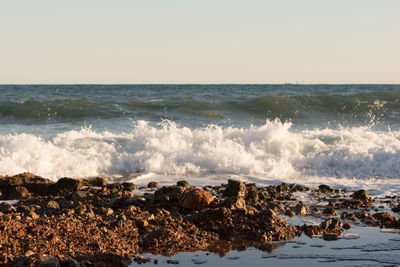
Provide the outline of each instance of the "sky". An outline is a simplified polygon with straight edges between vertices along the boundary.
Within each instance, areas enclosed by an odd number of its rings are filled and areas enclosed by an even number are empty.
[[[76,0],[0,0],[0,84],[54,84],[58,83],[73,84],[82,83],[113,84],[207,83],[400,83],[400,0],[394,0],[243,0]]]

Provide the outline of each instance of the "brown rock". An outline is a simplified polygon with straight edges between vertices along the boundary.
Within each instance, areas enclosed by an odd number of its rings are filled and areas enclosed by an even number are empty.
[[[147,187],[150,188],[158,188],[158,186],[159,186],[157,182],[153,181],[152,181],[148,183]]]
[[[246,209],[246,202],[244,198],[242,197],[229,197],[226,201],[226,202],[225,206],[230,209]]]
[[[246,184],[243,182],[238,181],[230,179],[229,179],[225,190],[223,193],[224,196],[229,197],[245,197],[246,195]]]
[[[310,213],[310,208],[304,204],[302,203],[300,203],[296,205],[293,209],[294,212],[298,215],[306,215]]]
[[[353,193],[351,196],[353,199],[360,200],[365,203],[365,202],[369,202],[371,199],[370,197],[365,190],[361,189],[363,190],[359,190]]]
[[[180,205],[184,208],[190,210],[201,210],[208,207],[214,199],[214,198],[216,198],[206,191],[200,188],[196,188],[192,187],[192,188],[187,189],[183,194],[179,201]]]
[[[47,208],[54,209],[58,209],[60,208],[58,203],[55,201],[52,200],[48,202],[46,206]]]
[[[187,188],[189,187],[189,183],[187,181],[183,180],[179,181],[178,180],[177,185],[180,186]]]
[[[331,207],[329,207],[325,208],[322,212],[322,214],[332,216],[336,216],[338,215],[335,209]]]

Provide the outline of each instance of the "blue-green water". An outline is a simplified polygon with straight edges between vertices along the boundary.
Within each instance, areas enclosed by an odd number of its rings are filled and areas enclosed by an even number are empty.
[[[213,176],[223,177],[234,176],[255,181],[274,180],[279,179],[306,183],[311,181],[332,183],[345,186],[355,182],[369,188],[371,182],[380,183],[388,181],[393,184],[400,179],[400,85],[288,85],[0,85],[0,174],[14,174],[24,171],[29,171],[51,178],[102,175],[132,180],[138,173],[153,177],[208,177]]]

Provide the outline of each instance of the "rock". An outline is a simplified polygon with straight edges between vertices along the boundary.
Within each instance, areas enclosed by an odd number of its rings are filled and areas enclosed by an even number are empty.
[[[46,206],[47,208],[54,209],[58,209],[60,208],[58,203],[55,201],[52,200],[48,202]]]
[[[342,223],[340,219],[336,217],[334,217],[326,220],[320,224],[320,228],[327,232],[339,232],[342,226]]]
[[[201,210],[208,207],[214,199],[214,198],[216,198],[206,191],[200,188],[197,188],[193,187],[184,191],[182,196],[179,201],[179,204],[184,208],[190,210]]]
[[[159,186],[157,182],[153,181],[152,181],[148,183],[147,187],[150,188],[158,188],[158,186]]]
[[[29,214],[30,217],[35,220],[39,218],[39,217],[34,211],[30,211]]]
[[[180,186],[187,188],[189,187],[189,183],[187,181],[183,180],[179,181],[178,180],[177,185]]]
[[[178,201],[181,197],[183,193],[185,190],[185,188],[181,186],[163,186],[163,187],[154,192],[153,199],[155,201],[163,202],[170,201]]]
[[[133,191],[137,189],[137,186],[136,185],[132,183],[124,182],[123,184],[122,182],[123,190],[126,191]]]
[[[320,192],[325,193],[331,193],[335,191],[330,187],[327,185],[321,184],[320,186],[319,184],[319,188],[318,186]]]
[[[282,184],[277,186],[276,189],[277,192],[280,193],[288,192],[290,190],[290,186],[287,184],[286,183],[282,183]]]
[[[63,267],[80,267],[80,265],[76,260],[72,259],[64,259],[60,261],[60,266]]]
[[[33,255],[35,255],[35,253],[31,250],[27,250],[24,255],[25,257],[29,257]]]
[[[357,221],[358,219],[358,217],[354,214],[346,212],[343,212],[341,216],[342,219],[348,219],[353,221]]]
[[[235,180],[229,179],[226,188],[223,193],[224,196],[227,197],[245,197],[246,195],[246,184],[243,182],[237,181]]]
[[[80,191],[75,191],[70,194],[70,198],[74,201],[81,201],[82,199],[87,197],[89,193],[90,192],[85,191],[82,191],[78,190]]]
[[[392,207],[392,211],[395,212],[399,213],[400,211],[400,203],[399,205]]]
[[[396,221],[397,221],[397,218],[391,215],[390,213],[386,212],[379,212],[381,213],[376,213],[372,215],[373,218],[378,221],[382,225],[390,226],[391,225]]]
[[[360,200],[365,203],[365,202],[369,202],[371,199],[370,197],[365,190],[361,189],[363,190],[359,190],[353,193],[351,196],[353,199]]]
[[[22,186],[18,186],[14,188],[13,189],[8,195],[9,200],[10,199],[14,199],[29,198],[31,195],[27,188]]]
[[[54,184],[54,193],[60,193],[77,191],[83,187],[83,181],[79,179],[68,178],[66,177],[58,180],[56,184]]]
[[[329,207],[325,208],[322,212],[322,214],[332,216],[336,216],[338,215],[335,209],[331,207]]]
[[[226,201],[225,207],[227,207],[229,209],[246,209],[246,202],[244,198],[242,197],[229,197]]]
[[[294,212],[298,215],[306,215],[310,213],[310,208],[302,203],[300,203],[296,205],[293,209]]]
[[[93,178],[84,179],[83,181],[84,185],[91,186],[104,187],[108,185],[108,179],[104,177],[91,177]]]
[[[8,213],[15,212],[16,210],[16,208],[11,205],[10,204],[6,202],[2,202],[1,204],[0,202],[0,212],[4,213]]]
[[[57,258],[53,256],[40,256],[40,260],[41,262],[36,266],[39,267],[60,267],[60,264]]]
[[[293,210],[289,209],[288,209],[285,211],[285,215],[291,217],[295,216],[296,214]]]
[[[347,230],[351,228],[352,226],[353,225],[349,223],[345,223],[344,225],[343,223],[343,228]]]

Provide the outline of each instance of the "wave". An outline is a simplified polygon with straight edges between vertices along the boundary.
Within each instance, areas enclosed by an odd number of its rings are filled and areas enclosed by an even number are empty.
[[[216,98],[216,97],[194,99],[176,96],[165,97],[161,99],[142,99],[122,96],[113,98],[88,96],[87,98],[77,99],[48,99],[23,101],[5,100],[0,100],[0,121],[21,123],[25,122],[36,123],[52,121],[72,121],[99,118],[107,119],[123,116],[135,117],[142,114],[147,114],[151,117],[181,117],[187,116],[216,119],[222,119],[237,115],[248,116],[255,116],[261,118],[288,120],[299,118],[309,119],[345,116],[365,120],[369,116],[381,117],[389,121],[394,121],[400,112],[400,93],[392,92],[375,92],[373,93],[361,93],[349,95],[339,94],[310,95],[283,95],[275,94],[256,96]]]
[[[323,177],[369,179],[374,178],[400,178],[400,131],[374,131],[367,127],[356,127],[336,129],[327,128],[298,131],[293,130],[290,123],[283,123],[278,120],[271,121],[267,120],[264,125],[242,128],[211,125],[194,129],[180,126],[173,122],[165,121],[158,127],[153,127],[146,121],[137,121],[130,133],[95,132],[88,128],[84,128],[79,131],[66,131],[48,139],[26,133],[0,136],[0,174],[11,175],[27,171],[46,177],[54,179],[65,176],[78,177],[146,172],[170,175],[186,176],[212,173],[250,175],[260,175],[265,177],[297,179],[303,177]]]

